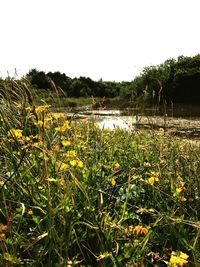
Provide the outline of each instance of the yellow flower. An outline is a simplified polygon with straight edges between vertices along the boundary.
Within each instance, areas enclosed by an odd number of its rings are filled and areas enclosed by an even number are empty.
[[[51,114],[54,119],[65,119],[65,114],[63,113],[53,113]]]
[[[70,163],[72,166],[76,166],[76,160],[71,160]]]
[[[141,234],[146,235],[148,233],[148,229],[144,227],[143,227],[140,225],[137,226],[133,229],[133,233],[136,235],[140,235]]]
[[[180,252],[180,257],[187,260],[189,257],[186,253]]]
[[[69,121],[65,121],[63,125],[56,127],[54,129],[59,132],[65,132],[69,127]]]
[[[114,170],[117,170],[115,171],[120,170],[121,167],[119,163],[115,163],[114,166]]]
[[[40,127],[44,126],[43,125],[43,121],[41,120],[39,120],[34,124]]]
[[[25,141],[29,142],[30,140],[31,142],[31,138],[28,136],[26,136],[25,139]]]
[[[47,117],[45,118],[43,119],[45,120],[37,120],[39,121],[35,122],[35,126],[36,125],[40,127],[44,127],[42,126],[46,127],[51,123],[52,119],[51,117]]]
[[[61,142],[64,147],[66,147],[70,146],[72,142],[69,140],[64,140]]]
[[[33,212],[34,211],[30,210],[26,213],[31,216],[33,215]]]
[[[151,176],[147,181],[147,183],[151,185],[152,187],[155,183],[155,182],[159,181],[159,173],[157,173],[153,171],[151,172]]]
[[[70,162],[71,166],[74,166],[72,167],[77,166],[81,168],[83,167],[83,162],[80,160],[71,160]]]
[[[69,150],[71,151],[66,151],[68,152],[64,154],[65,156],[71,158],[76,157],[76,151],[74,150]]]
[[[151,177],[147,180],[148,184],[152,185],[150,186],[154,186],[154,185],[157,179],[156,178],[152,176],[153,177]]]
[[[20,139],[22,136],[22,130],[18,129],[12,129],[8,131],[8,135],[9,137],[13,137],[17,139]]]
[[[68,169],[68,165],[66,163],[62,162],[61,163],[59,167],[59,170],[63,172],[67,170]]]
[[[144,162],[143,165],[145,167],[151,167],[151,164],[148,162]]]
[[[178,193],[178,194],[182,192],[183,190],[183,188],[181,187],[177,188],[176,189],[176,193]]]
[[[33,146],[37,148],[39,147],[42,147],[43,146],[43,142],[41,141],[37,141],[39,142],[35,142],[34,141]]]
[[[45,104],[47,105],[37,106],[35,109],[36,113],[41,113],[47,110],[50,106],[50,105]]]
[[[81,168],[83,167],[83,162],[81,160],[77,160],[77,166]]]
[[[112,177],[110,181],[112,186],[115,187],[116,183],[116,180],[113,178]]]
[[[172,252],[171,256],[170,261],[171,266],[177,267],[178,266],[182,267],[184,265],[188,263],[188,260],[187,260],[189,256],[185,253],[181,252]]]
[[[17,109],[21,109],[22,107],[21,103],[20,105],[19,103],[16,107]]]

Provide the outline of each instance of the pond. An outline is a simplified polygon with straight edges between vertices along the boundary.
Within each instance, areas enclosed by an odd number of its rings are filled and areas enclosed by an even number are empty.
[[[172,133],[177,136],[191,138],[200,138],[200,116],[195,116],[175,117],[169,116],[166,114],[162,116],[160,115],[156,115],[156,111],[151,109],[144,112],[136,112],[136,110],[88,110],[79,112],[78,116],[82,117],[86,117],[93,121],[97,122],[101,129],[108,129],[112,130],[117,128],[129,130],[134,130],[143,128],[144,129],[157,129],[162,128]]]

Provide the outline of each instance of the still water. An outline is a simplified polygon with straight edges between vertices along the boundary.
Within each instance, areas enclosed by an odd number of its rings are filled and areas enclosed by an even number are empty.
[[[101,129],[107,129],[112,130],[118,128],[128,130],[134,130],[142,128],[147,129],[155,129],[164,128],[165,130],[173,132],[176,135],[195,138],[200,138],[200,116],[181,116],[183,117],[177,116],[169,116],[172,114],[156,115],[156,111],[150,110],[146,110],[145,113],[131,112],[128,110],[119,111],[121,110],[91,110],[89,111],[83,111],[78,114],[82,117],[86,117],[93,121],[97,122]]]

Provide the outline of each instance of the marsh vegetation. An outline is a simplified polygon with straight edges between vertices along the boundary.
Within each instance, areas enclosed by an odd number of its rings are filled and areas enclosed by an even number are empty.
[[[18,83],[13,81],[12,86],[8,85],[4,86],[1,99],[0,120],[0,161],[1,165],[0,176],[0,266],[143,266],[198,266],[200,262],[200,243],[199,239],[200,227],[200,162],[199,158],[200,150],[199,145],[181,141],[162,127],[156,129],[150,128],[145,130],[137,128],[129,131],[117,128],[112,131],[100,128],[96,123],[85,118],[74,120],[65,113],[55,111],[52,107],[45,103],[37,105],[31,88],[25,83]]]

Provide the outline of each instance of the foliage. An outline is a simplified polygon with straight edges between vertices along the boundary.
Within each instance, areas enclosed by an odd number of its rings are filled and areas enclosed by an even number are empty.
[[[141,98],[141,102],[145,102],[152,106],[159,105],[160,103],[167,102],[169,105],[171,102],[176,103],[200,103],[200,89],[199,91],[200,83],[200,55],[197,55],[193,57],[186,57],[180,56],[177,60],[173,59],[167,59],[164,63],[157,66],[152,66],[144,68],[142,73],[137,77],[133,80],[132,84],[133,90],[133,99],[136,101]]]
[[[56,90],[58,93],[60,98],[73,97],[77,98],[82,97],[102,97],[109,98],[120,97],[122,102],[126,101],[128,106],[136,107],[139,106],[146,106],[157,107],[164,103],[165,104],[177,103],[200,104],[200,54],[193,57],[188,57],[180,56],[176,59],[170,58],[160,65],[145,67],[141,73],[131,81],[113,82],[115,81],[104,81],[101,79],[98,81],[94,81],[88,77],[70,78],[64,73],[60,73],[59,71],[46,73],[35,69],[30,70],[27,74],[26,77],[32,87],[38,90],[44,89],[50,93]],[[9,77],[4,81],[9,82]],[[2,79],[0,83],[4,82]]]
[[[36,107],[30,88],[24,83],[14,84],[15,91],[6,84],[3,91],[4,95],[1,100],[0,119],[0,133],[1,137],[0,154],[1,169],[0,174],[0,258],[1,266],[150,266],[182,266],[189,262],[190,266],[200,263],[199,223],[200,219],[199,200],[200,189],[199,178],[199,147],[193,147],[187,143],[180,142],[170,135],[165,135],[164,130],[148,132],[141,131],[135,132],[125,132],[119,129],[112,131],[102,131],[90,120],[69,120],[65,113],[56,113],[52,111],[50,105],[44,104]]]
[[[58,72],[50,72],[46,74],[42,71],[39,71],[35,69],[31,69],[26,76],[31,85],[35,88],[43,89],[47,89],[51,90],[56,88],[60,91],[64,92],[64,96],[75,97],[114,97],[119,95],[122,86],[120,86],[120,83],[114,82],[106,82],[101,80],[99,81],[94,81],[88,77],[82,77],[72,79],[68,77],[63,73]]]

